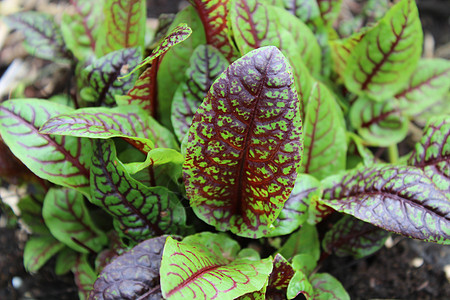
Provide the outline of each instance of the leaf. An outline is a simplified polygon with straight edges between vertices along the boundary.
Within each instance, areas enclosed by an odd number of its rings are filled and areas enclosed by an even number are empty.
[[[37,234],[43,234],[41,235],[49,234],[49,231],[43,220],[42,215],[42,207],[45,195],[43,188],[38,187],[34,189],[33,188],[33,192],[20,199],[17,205],[20,211],[20,217],[21,219],[31,231],[32,233]]]
[[[44,236],[31,236],[27,241],[25,247],[23,256],[24,260],[24,266],[27,272],[32,273],[36,272],[53,256],[66,246],[62,243],[61,243],[50,235],[46,235]]]
[[[205,31],[205,35],[207,44],[211,45],[218,49],[226,58],[230,62],[232,62],[238,58],[238,53],[231,43],[229,37],[231,35],[231,31],[227,23],[229,0],[216,0],[212,1],[200,0],[189,0],[195,8],[202,21]]]
[[[366,29],[362,29],[361,31],[353,33],[352,35],[346,38],[342,39],[338,39],[329,41],[329,43],[331,50],[331,55],[333,62],[333,70],[342,78],[347,65],[347,62],[355,47],[361,40],[365,35],[367,31]]]
[[[349,296],[345,289],[339,281],[328,273],[317,273],[310,276],[310,281],[314,289],[314,294],[313,299],[322,300],[330,300],[328,299],[337,300],[350,300]]]
[[[266,290],[265,299],[271,300],[280,299],[284,299],[288,288],[289,283],[294,275],[295,272],[290,263],[281,255],[277,254],[273,261],[273,268],[272,272],[269,277],[268,285]]]
[[[450,117],[445,116],[431,118],[424,130],[424,135],[420,141],[416,146],[409,159],[407,164],[415,166],[423,170],[426,176],[432,180],[436,188],[443,192],[447,197],[447,199],[450,199],[450,141],[449,137],[450,133]]]
[[[304,273],[300,271],[296,271],[290,282],[288,286],[286,295],[287,299],[292,299],[296,297],[297,295],[301,294],[307,299],[316,299],[312,297],[314,292],[313,288],[307,277]]]
[[[338,256],[346,256],[350,255],[357,259],[367,256],[379,250],[384,244],[389,235],[386,231],[348,215],[346,215],[335,224],[333,226],[326,234],[322,242],[323,249],[330,254],[334,253]]]
[[[291,263],[294,270],[303,272],[305,275],[310,276],[314,271],[317,266],[318,262],[316,258],[313,257],[313,255],[306,253],[302,253],[304,254],[298,254],[293,257],[292,258],[292,263]]]
[[[274,47],[265,47],[253,51],[235,62],[215,81],[202,105],[198,109],[189,132],[185,163],[183,169],[187,195],[195,213],[204,221],[220,230],[230,229],[238,235],[256,238],[265,235],[268,231],[268,227],[278,216],[293,187],[301,159],[301,123],[298,106],[299,104],[289,66],[280,51]]]
[[[130,105],[130,106],[110,108],[103,107],[87,108],[78,109],[68,114],[59,115],[50,119],[41,127],[40,132],[46,134],[67,135],[81,137],[107,139],[107,138],[120,137],[124,139],[141,151],[146,153],[155,147],[160,147],[179,148],[173,134],[149,116],[139,106]]]
[[[165,236],[149,239],[140,243],[127,252],[116,258],[102,270],[94,284],[93,289],[90,295],[90,299],[100,300],[118,298],[125,300],[138,299],[161,299],[161,292],[159,286],[159,271],[161,264],[162,253],[166,237]]]
[[[394,101],[375,102],[362,97],[357,99],[355,103],[351,106],[349,118],[353,127],[357,129],[359,134],[368,144],[378,146],[388,146],[398,143],[404,139],[408,132],[408,120],[401,112]]]
[[[105,0],[103,7],[104,20],[99,32],[95,51],[98,57],[103,56],[111,52],[125,48],[132,48],[136,47],[143,51],[145,41],[146,17],[146,1],[142,0]]]
[[[127,48],[118,50],[110,53],[100,58],[94,60],[85,68],[81,71],[80,78],[86,83],[80,92],[83,101],[94,102],[96,106],[106,105],[111,106],[115,105],[115,96],[125,94],[128,90],[132,88],[137,76],[133,75],[123,79],[117,78],[121,75],[128,73],[128,70],[133,68],[137,65],[141,58],[141,51],[137,48]]]
[[[439,100],[443,99],[450,87],[450,80],[448,80],[450,75],[450,63],[448,60],[435,58],[433,59],[421,59],[409,80],[407,86],[403,88],[400,92],[395,95],[395,98],[398,99],[401,111],[411,116],[419,114],[434,104]]]
[[[68,247],[63,248],[58,254],[56,258],[55,267],[55,274],[59,276],[66,274],[75,266],[78,255],[78,253]]]
[[[305,174],[298,174],[294,187],[279,216],[272,225],[276,228],[266,236],[274,236],[290,234],[306,221],[308,217],[308,210],[312,197],[320,197],[321,193],[320,182],[312,176]]]
[[[195,50],[190,59],[190,65],[186,72],[186,78],[178,87],[173,98],[171,118],[175,133],[181,142],[187,133],[192,122],[195,112],[202,102],[215,79],[227,68],[229,64],[225,58],[218,50],[211,46],[207,45],[200,45]]]
[[[146,239],[150,237],[164,233],[177,233],[184,225],[186,216],[183,208],[180,204],[176,195],[164,187],[148,187],[133,179],[130,175],[125,172],[125,169],[121,162],[117,160],[115,147],[111,141],[102,142],[98,140],[94,142],[94,154],[91,171],[91,184],[92,202],[101,207],[114,217],[114,225],[116,230],[124,237],[134,242],[138,242]]]
[[[303,121],[305,137],[304,138],[304,157],[301,172],[310,174],[320,179],[345,169],[347,145],[346,140],[346,132],[343,115],[335,99],[335,96],[322,84],[314,84],[306,110],[306,115]]]
[[[103,1],[99,1],[93,2],[89,0],[70,0],[75,12],[72,14],[64,14],[61,23],[61,32],[66,45],[78,60],[82,61],[94,54],[96,43],[98,36],[98,31],[102,22],[103,16],[102,7],[103,9]]]
[[[74,190],[70,189],[59,189],[51,188],[45,198],[43,208],[43,216],[46,224],[55,238],[71,248],[81,253],[98,252],[107,244],[107,237],[101,230],[96,227],[89,214],[89,212],[83,201],[83,196]]]
[[[221,299],[232,299],[250,292],[260,290],[263,286],[272,270],[272,259],[257,260],[246,258],[238,258],[232,261],[222,256],[216,256],[203,245],[180,242],[174,240],[168,236],[165,246],[161,266],[161,288],[163,297],[167,299],[192,299],[199,298],[212,299],[218,297]]]
[[[378,101],[382,101],[388,99],[396,94],[404,85],[414,70],[421,55],[423,35],[420,21],[418,14],[417,7],[414,0],[401,0],[389,10],[376,26],[369,30],[355,47],[347,62],[347,66],[344,72],[344,79],[346,87],[352,92],[359,95],[363,95]]]
[[[327,26],[332,26],[339,14],[342,2],[342,0],[316,0],[318,4],[322,18],[324,22]]]
[[[94,282],[96,281],[97,275],[88,262],[88,258],[86,254],[79,254],[77,257],[76,262],[72,270],[74,277],[74,281],[78,288],[78,295],[80,300],[88,299],[90,291],[92,290]]]
[[[90,141],[78,138],[47,135],[43,135],[39,133],[39,128],[50,118],[54,116],[72,111],[71,108],[44,100],[34,99],[16,99],[3,102],[0,106],[0,134],[13,153],[34,173],[38,176],[56,184],[73,188],[87,195],[89,188],[89,167],[92,153]]]
[[[53,21],[53,17],[47,14],[38,12],[30,12],[22,12],[7,16],[3,19],[7,25],[14,29],[19,30],[25,35],[25,41],[24,46],[28,53],[37,57],[57,62],[68,62],[71,57],[71,55],[66,48],[61,32],[59,29],[57,24]]]
[[[322,202],[338,211],[350,214],[361,220],[390,231],[409,237],[427,241],[431,241],[442,244],[450,244],[450,202],[443,192],[439,191],[434,183],[419,168],[406,166],[374,165],[375,166],[349,171],[341,175],[336,175],[323,180],[324,194]]]
[[[298,254],[307,254],[311,255],[316,262],[320,256],[320,246],[318,234],[316,227],[308,224],[304,224],[297,232],[293,233],[278,252],[280,254],[284,257],[289,259],[293,257]],[[305,241],[309,241],[306,244]]]

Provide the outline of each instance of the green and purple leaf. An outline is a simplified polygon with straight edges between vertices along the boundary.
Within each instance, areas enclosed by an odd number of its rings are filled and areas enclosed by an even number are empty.
[[[129,70],[135,67],[139,62],[141,58],[141,51],[137,48],[127,48],[118,50],[110,53],[100,58],[94,60],[85,68],[81,71],[80,78],[84,81],[85,85],[80,92],[83,101],[92,102],[97,106],[105,105],[112,106],[116,104],[115,95],[123,95],[132,88],[138,75],[133,74],[125,78],[119,79],[120,76],[127,74]]]
[[[78,254],[74,267],[72,269],[74,276],[74,280],[76,285],[78,289],[78,295],[80,300],[87,300],[92,289],[93,289],[93,285],[97,277],[97,275],[89,263],[88,258],[86,254]]]
[[[327,273],[317,273],[310,276],[310,281],[313,287],[314,291],[313,300],[351,300],[347,292],[340,282],[334,277]]]
[[[212,84],[215,80],[229,65],[225,57],[214,47],[207,45],[199,45],[192,55],[190,61],[190,65],[186,72],[186,80],[179,85],[173,99],[172,106],[172,111],[171,118],[175,133],[181,142],[189,130],[195,113],[197,109],[203,101]]]
[[[302,165],[301,172],[310,174],[319,179],[322,179],[341,170],[344,170],[346,165],[346,154],[347,150],[346,133],[343,114],[338,105],[332,92],[323,84],[317,82],[314,86],[307,104],[305,119],[303,119],[304,133],[304,157]]]
[[[272,270],[272,259],[268,258],[263,260],[245,257],[239,257],[233,260],[229,258],[209,250],[206,245],[202,245],[197,243],[179,242],[168,236],[165,246],[162,259],[160,272],[161,276],[161,288],[163,297],[169,300],[182,299],[232,299],[254,291],[260,290],[267,281],[267,279]]]
[[[371,28],[354,48],[351,54],[348,58],[346,68],[344,72],[344,81],[346,86],[350,91],[359,95],[363,95],[378,101],[383,101],[395,95],[404,86],[416,67],[420,57],[422,49],[423,34],[416,4],[414,0],[401,0],[388,11],[375,27]]]
[[[45,198],[43,208],[43,215],[45,223],[48,227],[54,237],[66,245],[75,250],[82,253],[99,252],[107,243],[107,238],[104,232],[97,228],[90,216],[87,207],[85,206],[82,194],[72,189],[59,189],[51,188]]]
[[[89,192],[89,168],[92,152],[90,140],[80,138],[48,135],[39,134],[39,128],[49,119],[60,114],[72,112],[74,109],[44,100],[36,99],[16,99],[3,102],[0,106],[0,134],[13,153],[34,173],[38,176],[56,184],[73,188],[86,194]]]
[[[289,283],[294,275],[295,271],[289,262],[281,255],[277,254],[273,261],[273,269],[270,275],[264,299],[273,300],[281,299],[285,299]]]
[[[361,31],[357,32],[346,38],[342,39],[333,40],[329,41],[329,43],[331,50],[331,55],[333,62],[333,70],[342,78],[347,65],[347,61],[356,45],[359,43],[366,33],[368,31],[363,29]]]
[[[444,192],[439,190],[436,185],[420,168],[405,166],[375,165],[375,166],[350,171],[341,175],[336,175],[323,180],[324,194],[322,202],[338,211],[352,215],[359,219],[390,231],[412,238],[444,244],[450,244],[450,201],[446,196]]]
[[[339,14],[342,2],[342,0],[316,0],[318,4],[321,16],[322,16],[323,21],[326,26],[331,27],[337,18]]]
[[[295,182],[294,187],[279,216],[273,224],[274,228],[267,236],[274,236],[290,234],[308,219],[308,211],[310,204],[311,198],[319,198],[321,195],[320,182],[312,176],[305,174],[299,174]]]
[[[71,57],[70,53],[66,48],[60,29],[54,21],[52,16],[42,13],[29,11],[31,12],[22,12],[7,16],[3,20],[7,23],[9,27],[19,30],[25,35],[25,41],[24,46],[27,51],[32,55],[40,58],[58,62],[68,62]]]
[[[37,272],[48,260],[65,247],[65,245],[54,238],[50,235],[45,235],[43,236],[32,236],[27,240],[24,251],[23,257],[24,261],[23,263],[26,271],[32,273]]]
[[[103,7],[104,20],[98,34],[98,38],[95,51],[96,55],[99,57],[103,56],[111,52],[125,48],[140,48],[140,50],[144,50],[146,22],[146,0],[105,0]]]
[[[356,259],[362,258],[371,254],[379,250],[384,244],[389,234],[388,232],[365,222],[363,222],[349,215],[346,215],[341,219],[326,233],[322,243],[323,249],[330,254],[334,253],[338,256],[352,256]]]
[[[301,135],[301,122],[299,114],[299,103],[289,65],[279,50],[274,47],[265,47],[253,51],[235,62],[215,81],[202,105],[198,109],[189,133],[184,170],[184,176],[187,195],[196,214],[203,220],[221,230],[231,229],[234,233],[244,236],[256,238],[267,234],[270,224],[275,220],[292,190],[301,161],[302,144]]]
[[[313,297],[314,291],[312,286],[308,279],[307,275],[302,272],[303,271],[297,270],[293,276],[287,288],[286,295],[287,299],[292,299],[296,297],[301,294],[308,300],[312,299],[316,299],[314,298]]]
[[[153,236],[165,233],[176,233],[184,229],[185,217],[184,209],[179,202],[178,198],[175,194],[164,187],[148,187],[133,179],[126,171],[122,163],[117,159],[114,144],[110,141],[94,140],[94,156],[92,161],[91,174],[91,189],[92,197],[91,201],[105,209],[108,213],[114,217],[114,224],[115,228],[124,238],[128,238],[133,242],[139,242]]]
[[[94,284],[93,289],[90,295],[90,299],[96,300],[117,299],[127,300],[142,299],[162,299],[159,278],[159,273],[166,235],[155,238],[149,239],[140,243],[127,252],[116,258],[102,270]]]
[[[408,119],[402,114],[395,101],[376,102],[364,97],[360,97],[351,107],[349,116],[351,124],[355,128],[366,143],[377,146],[388,146],[398,143],[404,139],[408,132]]]
[[[450,61],[443,59],[433,58],[435,59],[426,59],[420,60],[417,66],[409,80],[407,86],[403,88],[400,92],[395,95],[395,98],[398,99],[401,110],[405,113],[411,116],[419,114],[431,106],[435,105],[437,101],[444,99],[450,88]]]

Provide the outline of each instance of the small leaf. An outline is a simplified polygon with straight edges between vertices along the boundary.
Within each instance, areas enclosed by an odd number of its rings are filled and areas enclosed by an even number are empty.
[[[307,220],[308,216],[308,210],[312,197],[320,197],[321,193],[320,182],[312,176],[305,174],[299,174],[297,178],[293,189],[280,214],[277,219],[272,225],[276,228],[266,236],[275,236],[289,234],[295,230]]]
[[[359,134],[368,144],[376,146],[388,146],[398,143],[404,139],[408,132],[408,120],[401,112],[394,101],[376,102],[366,98],[361,97],[351,106],[349,118],[353,127],[357,129]]]
[[[296,271],[290,282],[288,286],[286,295],[287,299],[292,299],[296,297],[297,295],[301,294],[307,299],[316,299],[312,297],[314,293],[313,288],[306,275],[301,271]]]
[[[70,189],[59,189],[51,188],[45,198],[43,208],[43,216],[46,224],[50,230],[53,236],[66,245],[79,252],[85,253],[89,253],[90,251],[99,252],[107,242],[107,237],[102,231],[95,226],[83,201],[83,196],[74,190]]]
[[[193,299],[197,297],[208,299],[212,299],[217,297],[221,299],[232,299],[250,292],[260,290],[266,282],[269,275],[272,270],[272,260],[269,258],[262,260],[257,260],[245,258],[238,258],[231,261],[225,257],[215,255],[211,252],[203,245],[178,242],[168,236],[165,246],[161,266],[161,288],[163,297],[167,299]],[[202,284],[205,282],[209,283],[206,285]]]
[[[22,32],[25,36],[25,49],[32,55],[40,58],[58,62],[67,62],[71,57],[70,53],[67,50],[60,30],[57,24],[53,20],[52,16],[42,13],[41,12],[29,12],[22,12],[7,16],[3,19],[9,26]]]
[[[43,234],[41,235],[49,234],[49,230],[45,224],[42,215],[42,207],[45,195],[43,188],[38,187],[32,191],[34,192],[27,195],[19,200],[18,207],[20,211],[20,217],[21,219],[31,231],[32,233],[37,234]]]
[[[326,25],[331,27],[337,18],[339,14],[342,2],[342,0],[316,0],[318,4],[322,18],[323,20]]]
[[[357,259],[367,256],[377,251],[384,246],[385,241],[389,235],[386,231],[348,215],[346,215],[335,224],[333,226],[325,235],[322,244],[324,250],[329,253],[334,253],[338,256],[346,256],[350,255]]]
[[[289,259],[293,257],[298,254],[307,254],[311,255],[316,262],[320,256],[320,246],[318,234],[316,227],[308,224],[304,224],[297,232],[293,233],[278,252],[284,257]],[[305,241],[309,241],[306,244]]]
[[[288,288],[289,283],[294,275],[295,272],[290,263],[281,255],[277,254],[273,261],[273,268],[272,272],[269,277],[268,285],[266,289],[265,299],[271,300],[280,299],[284,299]]]
[[[24,258],[24,266],[27,272],[34,273],[38,271],[49,259],[66,246],[54,238],[50,235],[36,237],[35,236],[31,236],[26,243],[23,256]]]
[[[99,32],[95,51],[98,57],[103,56],[111,52],[125,48],[132,48],[137,47],[143,50],[145,41],[146,17],[146,1],[142,0],[105,0],[103,13],[105,18]]]
[[[304,159],[302,165],[301,172],[310,174],[320,179],[345,169],[347,145],[346,140],[346,133],[343,115],[335,99],[335,96],[322,84],[319,83],[314,85],[306,109],[306,115],[303,121],[304,129]]]
[[[105,209],[108,213],[114,217],[114,225],[116,229],[120,234],[133,242],[138,242],[146,239],[150,237],[164,233],[175,233],[179,231],[184,227],[185,219],[185,212],[176,195],[164,187],[148,187],[133,179],[130,175],[126,173],[125,169],[121,162],[117,160],[115,147],[111,141],[102,142],[98,140],[94,142],[94,154],[91,171],[91,187],[92,197],[91,201]]]
[[[417,7],[414,0],[401,0],[388,11],[384,17],[376,26],[369,30],[355,47],[347,61],[347,66],[344,72],[344,79],[346,87],[351,91],[359,95],[364,95],[375,100],[380,101],[388,99],[396,94],[404,85],[414,70],[421,55],[423,35],[420,21],[418,14]]]
[[[119,79],[120,75],[128,74],[128,70],[133,68],[137,65],[141,58],[141,51],[137,48],[128,48],[126,49],[121,49],[110,53],[100,58],[94,60],[85,68],[81,72],[80,77],[85,83],[84,87],[80,91],[82,99],[89,102],[94,102],[97,106],[104,105],[111,106],[115,105],[115,95],[122,95],[132,88],[137,76],[133,75],[123,79]]]
[[[102,270],[94,284],[93,289],[90,295],[90,299],[100,300],[113,299],[121,299],[125,300],[140,299],[161,299],[161,292],[159,286],[159,272],[164,244],[167,236],[162,236],[155,238],[149,239],[140,243],[127,252],[116,258]]]
[[[411,116],[419,114],[433,105],[439,100],[444,98],[450,87],[450,82],[449,78],[450,74],[450,63],[448,60],[435,58],[435,59],[421,59],[409,80],[407,86],[403,88],[400,92],[395,95],[395,98],[399,100],[399,105],[402,111]]]
[[[13,153],[33,172],[38,176],[56,184],[70,187],[87,194],[89,189],[89,167],[92,153],[90,141],[78,138],[47,135],[43,135],[39,133],[39,128],[50,118],[59,114],[71,112],[71,108],[44,100],[34,99],[16,99],[3,102],[0,106],[0,134]]]
[[[349,171],[341,175],[336,175],[323,180],[324,194],[322,202],[338,211],[353,215],[357,218],[382,228],[405,236],[427,241],[431,241],[442,244],[450,244],[450,202],[443,192],[439,191],[436,186],[424,173],[421,169],[415,167],[382,165],[375,166]]]
[[[197,109],[203,101],[212,84],[215,80],[229,65],[227,61],[219,51],[213,47],[208,45],[199,45],[192,55],[190,61],[190,65],[186,72],[186,80],[179,85],[173,99],[172,106],[172,114],[171,118],[175,133],[181,142],[189,130],[195,113]]]
[[[211,45],[218,49],[226,58],[230,63],[238,58],[238,53],[231,43],[230,40],[231,31],[228,26],[228,8],[229,0],[216,0],[212,1],[206,0],[190,0],[199,15],[204,27],[207,44]]]
[[[78,255],[78,253],[70,248],[69,247],[65,247],[64,249],[59,252],[56,258],[55,267],[55,274],[61,276],[59,275],[63,275],[67,273],[75,266]]]
[[[230,229],[239,235],[256,238],[266,234],[269,226],[279,214],[293,187],[301,159],[301,121],[299,115],[298,100],[293,83],[293,78],[284,56],[274,47],[265,47],[253,51],[235,62],[216,80],[203,103],[197,111],[189,133],[185,164],[183,168],[187,195],[196,214],[207,223],[221,230]]]
[[[314,294],[313,299],[322,300],[350,300],[349,296],[345,289],[339,281],[328,273],[317,273],[310,276],[310,281],[314,289]]]
[[[88,299],[90,291],[92,290],[92,287],[97,277],[97,275],[90,265],[87,258],[87,254],[78,254],[74,267],[72,269],[74,276],[74,281],[78,288],[78,295],[80,300],[84,300]]]
[[[312,254],[302,253],[304,254],[299,254],[295,255],[292,259],[292,266],[294,270],[303,272],[306,276],[310,276],[313,272],[316,267],[318,262],[316,258],[314,258]]]

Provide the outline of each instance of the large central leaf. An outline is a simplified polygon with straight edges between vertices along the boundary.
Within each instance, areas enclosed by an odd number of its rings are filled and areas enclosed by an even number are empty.
[[[257,238],[267,233],[268,226],[275,220],[292,190],[300,164],[302,147],[299,103],[290,67],[279,50],[274,47],[264,47],[251,52],[228,67],[212,86],[204,102],[198,109],[189,132],[184,173],[187,195],[196,214],[205,221],[221,230],[229,229],[242,236]]]

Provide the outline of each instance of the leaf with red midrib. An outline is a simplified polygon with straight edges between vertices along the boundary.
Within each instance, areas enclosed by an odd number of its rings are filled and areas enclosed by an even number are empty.
[[[207,223],[221,230],[231,229],[235,234],[256,238],[266,234],[270,225],[279,214],[293,187],[301,160],[302,146],[299,104],[290,67],[281,53],[276,47],[264,47],[251,52],[228,67],[212,86],[205,100],[196,113],[189,134],[185,161],[183,169],[187,195],[196,214]]]

